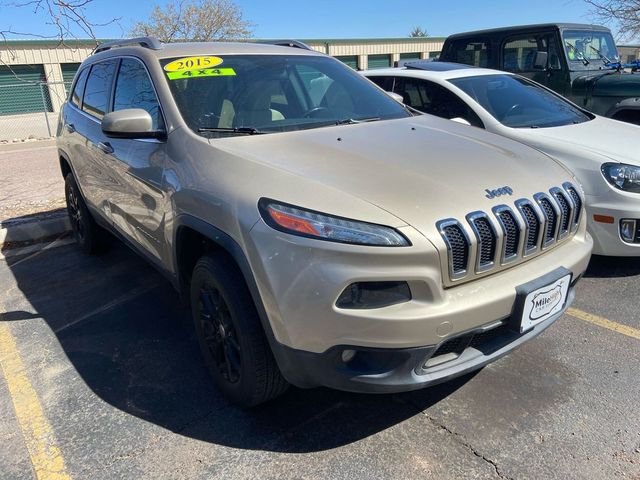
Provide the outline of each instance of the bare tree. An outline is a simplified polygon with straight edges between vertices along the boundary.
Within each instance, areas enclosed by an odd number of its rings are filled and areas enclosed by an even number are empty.
[[[12,8],[22,8],[31,9],[35,15],[45,14],[47,20],[45,24],[49,31],[44,28],[39,33],[15,31],[11,26],[1,24],[8,21],[9,15],[3,15],[0,21],[0,38],[5,40],[13,36],[49,39],[57,39],[62,44],[65,39],[76,38],[80,35],[85,38],[96,39],[95,31],[97,27],[102,27],[115,23],[120,19],[114,18],[104,22],[94,22],[87,13],[94,0],[21,0],[23,1],[0,2],[4,12]]]
[[[421,27],[416,25],[410,33],[409,37],[427,37],[429,36],[428,32]]]
[[[601,23],[608,25],[614,24],[615,25],[619,38],[627,40],[640,38],[640,0],[585,0],[585,2],[591,6],[591,12],[595,20]]]
[[[247,39],[252,33],[252,25],[243,18],[243,13],[240,7],[231,0],[175,0],[162,7],[156,5],[153,10],[148,21],[135,24],[131,32],[132,35],[154,36],[164,42],[180,40],[207,41],[216,41],[240,39]]]

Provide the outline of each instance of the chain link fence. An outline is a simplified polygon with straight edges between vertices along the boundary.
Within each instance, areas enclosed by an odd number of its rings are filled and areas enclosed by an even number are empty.
[[[57,125],[59,108],[66,98],[66,93],[70,87],[70,82],[17,82],[13,84],[0,84],[0,143],[10,143],[55,137]]]

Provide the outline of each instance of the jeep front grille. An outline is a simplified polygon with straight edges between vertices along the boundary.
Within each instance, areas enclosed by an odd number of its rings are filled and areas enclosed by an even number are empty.
[[[471,273],[480,274],[487,273],[502,265],[520,261],[534,254],[550,248],[576,230],[580,220],[583,201],[576,188],[570,184],[564,184],[563,189],[553,188],[547,193],[537,193],[533,200],[521,199],[515,202],[515,209],[506,205],[500,205],[493,208],[491,214],[480,211],[472,212],[466,216],[466,226],[455,219],[446,219],[437,223],[437,227],[447,247],[448,272],[451,280],[460,280],[468,277]]]

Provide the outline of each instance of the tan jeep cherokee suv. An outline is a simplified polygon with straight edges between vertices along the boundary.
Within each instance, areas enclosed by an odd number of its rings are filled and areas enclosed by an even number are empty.
[[[220,390],[236,403],[254,405],[279,395],[290,383],[302,387],[325,386],[358,392],[394,392],[420,388],[472,371],[500,357],[550,326],[573,300],[575,284],[586,268],[593,241],[586,235],[582,192],[574,177],[553,160],[528,147],[482,131],[426,115],[417,116],[339,61],[304,48],[244,43],[189,43],[164,45],[149,37],[101,45],[81,66],[61,115],[58,137],[60,164],[65,177],[68,209],[79,246],[90,253],[100,246],[108,229],[156,265],[190,301],[197,335],[207,365]]]

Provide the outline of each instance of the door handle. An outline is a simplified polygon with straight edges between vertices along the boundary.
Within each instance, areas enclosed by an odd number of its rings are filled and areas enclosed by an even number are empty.
[[[96,145],[99,150],[100,150],[106,154],[111,154],[115,151],[114,150],[110,143],[106,142],[100,142]]]
[[[72,124],[65,124],[64,126],[68,133],[74,133],[76,130],[74,125]]]

